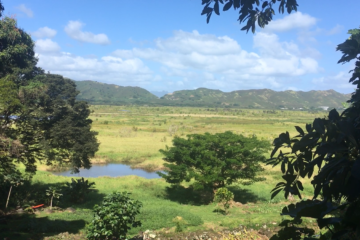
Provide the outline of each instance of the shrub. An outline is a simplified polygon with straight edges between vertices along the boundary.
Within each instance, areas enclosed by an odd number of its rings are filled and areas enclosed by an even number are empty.
[[[229,202],[234,199],[234,194],[225,187],[222,187],[217,190],[215,194],[214,201],[215,202],[219,204],[219,203],[223,205],[225,213],[226,213],[230,206]]]
[[[66,183],[66,192],[71,201],[75,203],[79,203],[84,202],[85,198],[85,194],[86,195],[92,190],[92,186],[95,185],[95,182],[89,182],[88,180],[84,180],[84,178],[74,180],[72,177],[71,182]]]
[[[130,193],[124,192],[114,192],[106,196],[100,206],[96,205],[94,207],[94,218],[87,227],[87,238],[91,240],[96,239],[110,239],[114,238],[119,239],[126,239],[126,236],[131,227],[136,227],[141,226],[141,222],[135,220],[136,215],[140,213],[140,208],[142,207],[142,203],[129,197]]]

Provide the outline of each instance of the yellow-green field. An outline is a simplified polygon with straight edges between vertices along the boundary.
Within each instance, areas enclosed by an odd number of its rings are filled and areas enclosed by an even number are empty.
[[[166,145],[171,146],[172,139],[175,135],[184,137],[189,134],[210,132],[215,133],[229,131],[247,136],[255,134],[260,138],[268,140],[270,142],[282,132],[289,131],[291,136],[296,135],[295,125],[304,127],[306,123],[311,123],[315,117],[322,117],[326,114],[325,112],[313,113],[297,111],[279,111],[224,109],[191,108],[169,107],[142,107],[98,106],[92,106],[93,114],[90,116],[93,121],[93,129],[99,133],[98,138],[100,144],[100,148],[95,159],[93,159],[93,163],[100,162],[123,162],[131,164],[134,168],[141,168],[151,170],[160,170],[163,166],[163,162],[162,157],[158,150],[163,149]]]
[[[240,225],[255,229],[263,229],[265,224],[269,230],[275,230],[282,219],[280,215],[281,209],[288,204],[290,200],[285,200],[283,194],[279,194],[270,202],[270,190],[282,179],[279,169],[266,166],[261,175],[266,181],[245,185],[241,180],[228,187],[234,194],[236,203],[229,211],[229,215],[223,215],[212,211],[216,208],[214,204],[205,205],[200,204],[186,184],[176,189],[171,189],[169,184],[162,179],[146,179],[134,176],[88,178],[96,183],[96,190],[89,195],[86,202],[81,204],[72,204],[61,200],[56,205],[62,208],[72,207],[76,209],[75,213],[59,212],[48,214],[41,212],[28,218],[15,219],[11,227],[4,232],[4,237],[8,236],[12,239],[24,239],[35,234],[42,236],[54,236],[62,232],[68,232],[79,235],[79,240],[83,237],[86,224],[91,221],[93,215],[91,211],[95,204],[100,204],[104,196],[114,191],[130,191],[133,198],[141,201],[144,205],[139,216],[144,226],[130,230],[131,236],[147,229],[168,231],[173,232],[175,228],[172,219],[177,216],[183,217],[189,224],[184,231],[189,232],[203,230],[216,232],[222,229],[236,228]],[[213,133],[231,131],[248,136],[255,134],[260,138],[271,141],[282,132],[289,131],[292,137],[296,134],[295,125],[303,127],[317,117],[324,117],[325,112],[314,113],[295,111],[277,111],[193,108],[153,107],[91,106],[92,110],[93,130],[99,132],[98,139],[101,145],[99,150],[92,162],[121,162],[129,164],[134,167],[150,170],[158,170],[163,168],[163,163],[162,157],[158,150],[171,145],[174,136],[186,136],[187,134],[208,132]],[[48,172],[41,166],[32,181],[33,190],[31,194],[42,191],[50,186],[60,186],[70,181],[71,177],[56,176]],[[312,187],[309,180],[305,180],[303,196],[309,198],[312,194]],[[310,220],[305,220],[304,224],[314,226]]]

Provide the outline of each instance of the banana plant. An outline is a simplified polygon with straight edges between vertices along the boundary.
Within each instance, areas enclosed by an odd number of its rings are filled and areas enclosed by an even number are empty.
[[[61,194],[60,194],[58,189],[53,187],[49,187],[46,191],[46,195],[50,197],[50,209],[52,209],[53,199],[54,198],[58,199],[63,195]]]

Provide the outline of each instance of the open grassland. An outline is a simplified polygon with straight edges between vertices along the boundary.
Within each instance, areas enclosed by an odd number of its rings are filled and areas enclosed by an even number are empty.
[[[147,229],[168,231],[173,232],[176,224],[171,220],[177,216],[181,216],[187,223],[185,231],[192,232],[201,230],[214,231],[236,228],[240,225],[255,229],[265,229],[275,230],[282,219],[280,215],[281,209],[292,201],[298,200],[285,200],[282,193],[270,201],[270,191],[281,179],[281,174],[278,168],[264,166],[265,170],[259,174],[267,180],[250,184],[245,181],[239,181],[228,187],[235,194],[234,202],[227,215],[214,212],[215,204],[202,204],[200,195],[196,194],[187,184],[177,188],[172,188],[162,179],[146,179],[134,176],[88,178],[96,183],[96,190],[89,194],[85,203],[81,204],[72,204],[64,200],[55,204],[63,209],[70,207],[75,208],[76,212],[72,213],[59,211],[49,214],[42,212],[25,217],[15,218],[12,227],[5,229],[4,234],[12,239],[25,239],[30,233],[51,236],[62,232],[66,232],[83,235],[86,224],[90,222],[93,216],[92,209],[95,204],[100,204],[104,196],[114,191],[128,191],[132,193],[132,198],[142,201],[143,207],[139,218],[143,225],[130,231],[131,236]],[[134,167],[152,170],[162,169],[163,160],[158,150],[171,145],[171,141],[174,136],[186,136],[187,134],[208,132],[212,133],[223,132],[228,130],[248,136],[255,134],[260,138],[271,141],[282,132],[289,131],[292,137],[296,134],[294,125],[304,127],[305,123],[311,123],[315,117],[324,117],[325,112],[317,113],[282,111],[244,110],[192,108],[173,108],[101,106],[92,106],[93,129],[99,132],[100,149],[93,162],[120,162],[130,164]],[[60,186],[70,181],[69,177],[57,176],[45,171],[42,166],[33,179],[32,186],[40,191],[51,186]],[[313,191],[310,180],[305,180],[303,197],[310,197]],[[315,226],[312,222],[305,220],[303,224]]]
[[[295,136],[297,133],[294,127],[296,125],[304,127],[306,123],[311,123],[315,117],[322,117],[327,113],[323,112],[312,113],[299,111],[278,111],[223,109],[195,108],[169,107],[130,107],[108,106],[98,106],[92,106],[93,112],[91,116],[93,123],[93,129],[99,132],[98,138],[101,145],[96,157],[92,162],[120,162],[130,164],[136,168],[141,168],[149,170],[159,170],[163,168],[163,162],[162,157],[158,150],[163,149],[167,146],[171,146],[173,137],[176,136],[186,137],[188,134],[209,132],[214,133],[229,131],[247,136],[255,135],[259,138],[268,140],[270,142],[282,132],[289,131],[291,136]]]

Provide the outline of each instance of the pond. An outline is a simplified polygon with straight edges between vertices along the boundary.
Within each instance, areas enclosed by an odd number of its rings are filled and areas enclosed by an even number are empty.
[[[57,175],[75,177],[99,177],[103,176],[118,177],[131,175],[135,175],[141,177],[143,177],[149,179],[156,178],[160,178],[160,176],[155,172],[146,172],[145,170],[139,169],[133,169],[128,165],[116,163],[109,163],[111,164],[101,165],[94,165],[89,169],[80,169],[79,173],[72,174],[70,170],[69,171],[59,172],[54,172],[53,174]]]

